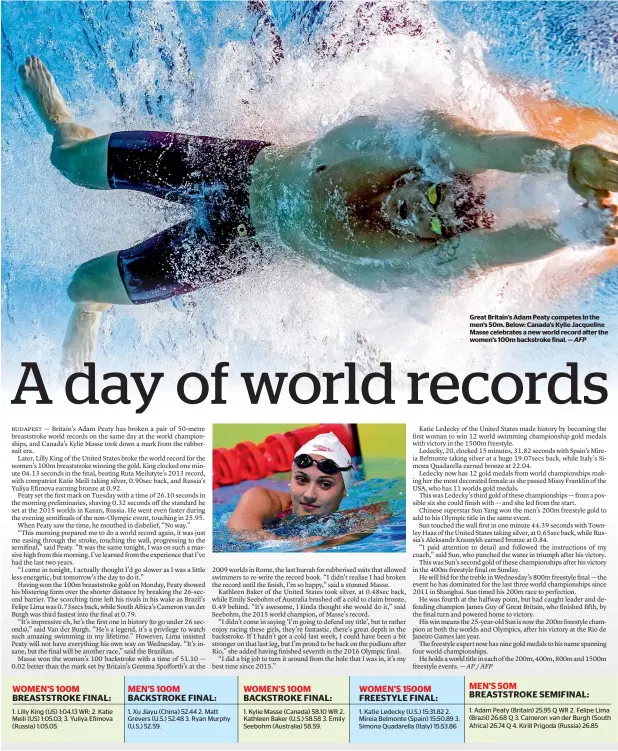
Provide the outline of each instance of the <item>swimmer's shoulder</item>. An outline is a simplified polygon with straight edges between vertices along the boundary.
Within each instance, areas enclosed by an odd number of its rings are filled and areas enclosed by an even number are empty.
[[[254,486],[243,493],[239,501],[239,505],[248,506],[269,512],[274,511],[275,515],[286,510],[291,504],[291,497],[289,493],[261,486]]]
[[[227,524],[228,529],[237,532],[251,532],[261,530],[264,519],[276,516],[289,508],[291,501],[289,493],[259,486],[254,486],[243,493]]]
[[[380,127],[381,122],[380,118],[374,115],[360,115],[344,122],[328,131],[323,138],[329,138],[334,141],[340,139],[346,140],[347,139],[368,136],[375,132],[376,128]]]
[[[320,163],[316,166],[322,168],[349,156],[354,153],[363,153],[371,142],[380,126],[380,121],[376,116],[363,115],[354,118],[334,127],[315,140],[313,147],[314,152],[320,154]]]

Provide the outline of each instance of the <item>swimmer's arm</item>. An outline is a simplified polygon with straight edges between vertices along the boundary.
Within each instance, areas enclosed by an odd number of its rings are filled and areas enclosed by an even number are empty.
[[[359,517],[360,521],[371,519],[372,521],[381,522],[391,518],[392,514],[388,511],[388,502],[379,502],[365,505],[355,509],[348,509],[341,512],[345,517]]]
[[[563,173],[573,190],[587,200],[595,201],[602,207],[610,192],[618,192],[618,153],[603,150],[594,145],[582,144],[569,151],[556,141],[522,132],[492,131],[477,128],[455,117],[447,116],[440,112],[429,110],[422,115],[422,123],[401,127],[383,122],[376,118],[357,118],[348,125],[353,143],[363,144],[362,158],[350,159],[346,171],[350,189],[354,187],[359,191],[387,187],[403,174],[418,167],[420,155],[427,152],[427,145],[434,144],[436,152],[454,172],[473,174],[491,170],[515,173]],[[370,177],[369,186],[358,180],[359,172]]]
[[[321,155],[324,164],[318,165],[309,178],[309,183],[321,206],[328,202],[334,193],[341,191],[350,197],[353,203],[362,200],[363,196],[374,194],[391,187],[399,177],[418,167],[419,144],[434,143],[437,151],[449,163],[454,171],[472,174],[492,169],[515,173],[528,172],[544,173],[556,170],[568,173],[570,152],[556,142],[524,133],[487,131],[476,128],[459,119],[446,116],[436,111],[429,111],[423,114],[422,124],[401,127],[383,122],[376,117],[359,117],[335,129],[322,139]],[[420,151],[427,151],[422,144]]]
[[[452,163],[454,171],[472,174],[492,169],[512,173],[538,173],[559,172],[568,173],[570,152],[555,141],[520,132],[490,131],[476,128],[457,118],[446,116],[438,112],[429,112],[427,116],[425,131],[429,138],[433,135],[440,138],[439,148]]]
[[[234,511],[230,517],[226,525],[230,531],[256,533],[261,537],[264,536],[270,539],[275,537],[262,530],[262,525],[265,519],[275,517],[280,513],[288,508],[291,502],[289,493],[269,489],[257,486],[249,489],[242,495]]]
[[[554,224],[547,224],[537,227],[533,227],[523,224],[518,224],[499,231],[474,231],[463,233],[457,238],[439,243],[435,250],[426,252],[422,261],[423,269],[427,275],[450,278],[469,272],[490,270],[494,268],[520,264],[547,257],[564,247],[567,242],[557,234]]]
[[[343,511],[343,515],[352,520],[348,534],[355,534],[368,531],[372,533],[376,529],[372,526],[367,530],[368,524],[377,525],[393,517],[388,508],[388,503],[384,502],[379,502],[361,507],[357,509],[351,509]]]
[[[443,160],[447,161],[454,172],[472,174],[493,170],[515,173],[544,173],[558,171],[568,175],[570,152],[555,141],[521,132],[482,130],[456,117],[448,116],[438,111],[428,110],[422,115],[422,122],[403,127],[374,118],[357,118],[363,123],[365,150],[362,155],[367,159],[374,158],[380,167],[373,166],[372,174],[382,177],[388,175],[397,177],[418,167],[419,152],[427,152],[427,145],[433,143],[437,153]]]

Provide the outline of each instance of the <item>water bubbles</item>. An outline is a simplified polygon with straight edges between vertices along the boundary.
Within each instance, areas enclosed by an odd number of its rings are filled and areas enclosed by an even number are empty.
[[[213,550],[221,552],[266,551],[274,548],[281,552],[293,552],[303,549],[319,550],[320,542],[332,541],[343,536],[355,533],[374,533],[363,539],[362,534],[358,542],[349,541],[339,550],[387,552],[405,551],[405,477],[376,478],[355,483],[343,501],[338,512],[329,515],[300,517],[290,516],[277,520],[273,520],[265,527],[277,540],[249,541],[229,532],[225,525],[241,495],[240,488],[235,495],[231,487],[214,491],[213,518]],[[388,466],[391,471],[403,471],[402,461],[384,460],[384,467]],[[283,481],[271,479],[266,481],[267,485],[276,489],[288,490]],[[247,483],[243,483],[243,490],[247,489]]]
[[[582,16],[569,24],[558,4],[543,4],[531,54],[522,54],[528,38],[501,26],[490,6],[506,4],[463,3],[461,13],[474,14],[476,26],[460,24],[453,34],[438,22],[433,13],[448,14],[450,5],[378,1],[373,3],[271,3],[269,22],[246,13],[246,3],[72,3],[6,4],[2,24],[13,59],[21,60],[51,38],[58,43],[46,47],[46,60],[79,118],[99,132],[136,128],[183,131],[223,137],[263,139],[286,147],[319,137],[335,126],[359,115],[380,115],[409,124],[425,109],[447,110],[485,128],[521,129],[523,122],[490,67],[491,58],[503,49],[516,58],[526,80],[546,78],[563,92],[576,80],[586,102],[606,106],[616,77],[615,62],[599,30]],[[330,251],[313,258],[274,246],[271,265],[170,303],[116,309],[104,325],[100,355],[103,367],[142,369],[150,359],[183,373],[199,363],[233,359],[239,366],[260,369],[332,369],[349,359],[372,367],[378,357],[393,363],[393,372],[422,368],[458,370],[498,367],[522,356],[491,344],[468,346],[467,316],[480,312],[540,312],[545,306],[574,308],[572,296],[559,302],[558,282],[581,256],[573,249],[553,259],[440,286],[411,272],[403,262],[389,275],[369,258],[354,262]],[[43,353],[50,368],[58,357],[70,308],[64,292],[74,267],[89,258],[133,245],[188,217],[182,208],[127,191],[91,192],[68,183],[48,164],[50,141],[18,97],[10,63],[3,70],[5,105],[3,115],[5,264],[11,270],[10,317],[6,319],[7,359],[18,363],[32,354],[31,321],[36,319],[50,346]],[[408,151],[435,183],[442,180],[449,166],[438,163],[427,145],[402,141],[396,147]],[[555,211],[554,194],[522,186],[509,188],[514,205],[546,202]],[[596,302],[608,311],[616,280],[610,279]],[[281,195],[281,212],[292,212],[300,197],[293,192]],[[509,5],[510,13],[523,17],[534,3]],[[560,45],[565,30],[586,45]],[[573,243],[587,231],[572,226],[564,230]],[[564,359],[555,349],[546,357]]]

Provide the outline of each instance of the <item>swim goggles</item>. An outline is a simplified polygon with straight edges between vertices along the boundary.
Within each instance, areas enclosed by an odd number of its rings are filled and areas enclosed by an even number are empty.
[[[351,470],[353,466],[339,467],[333,460],[326,458],[320,460],[316,460],[308,454],[301,454],[293,458],[294,464],[300,469],[306,469],[310,467],[315,463],[319,471],[320,471],[328,475],[333,475],[345,471]]]
[[[426,195],[429,202],[432,207],[435,208],[440,204],[443,196],[442,188],[440,184],[433,184],[426,190]],[[431,218],[430,223],[431,230],[437,235],[444,235],[444,227],[441,219],[436,212]],[[401,219],[405,221],[408,217],[408,206],[406,202],[402,201],[399,206],[399,215]]]
[[[427,197],[432,207],[437,207],[440,203],[443,197],[441,184],[432,184],[427,191]],[[443,235],[443,230],[444,230],[442,221],[436,213],[431,219],[430,224],[431,230],[438,235]]]

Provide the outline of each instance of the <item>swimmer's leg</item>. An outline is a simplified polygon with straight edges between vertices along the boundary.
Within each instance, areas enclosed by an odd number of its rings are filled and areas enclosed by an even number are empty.
[[[191,292],[209,285],[227,280],[244,273],[251,267],[262,266],[265,259],[259,247],[248,239],[241,243],[221,225],[208,232],[201,226],[188,221],[171,227],[135,246],[87,261],[77,269],[69,286],[68,293],[76,308],[70,322],[64,346],[66,364],[83,363],[85,354],[93,356],[101,313],[115,304],[125,305],[150,303]]]
[[[99,310],[104,310],[113,305],[127,305],[148,303],[191,292],[214,283],[221,282],[243,273],[252,265],[248,245],[242,247],[231,241],[216,243],[202,227],[189,220],[170,227],[132,247],[95,258],[80,265],[75,272],[68,288],[68,296],[78,306],[102,306]],[[261,264],[261,255],[256,251],[254,265]]]
[[[50,158],[52,163],[67,179],[80,186],[97,189],[110,189],[107,174],[107,155],[109,135],[98,137],[92,129],[75,124],[51,73],[38,57],[29,57],[19,71],[26,93],[49,133],[53,135],[53,143]]]
[[[64,367],[72,371],[77,371],[83,369],[86,362],[94,362],[101,317],[103,310],[97,309],[98,306],[76,305],[69,320],[63,344],[63,353],[61,362]],[[111,306],[104,306],[105,310]]]
[[[85,262],[77,268],[74,274],[68,289],[68,297],[78,305],[99,305],[108,306],[101,309],[106,309],[115,304],[125,305],[133,304],[127,293],[119,270],[118,259],[118,252],[112,252]]]
[[[613,117],[598,110],[557,99],[546,98],[528,91],[511,95],[522,116],[536,135],[556,141],[568,149],[583,143],[589,143],[604,135],[618,139],[618,120]]]
[[[113,304],[133,304],[128,296],[121,278],[118,265],[118,253],[113,252],[86,262],[77,269],[68,288],[68,294],[75,306],[69,321],[63,345],[62,365],[73,371],[82,369],[85,362],[94,362],[97,342],[102,313],[110,309]]]

